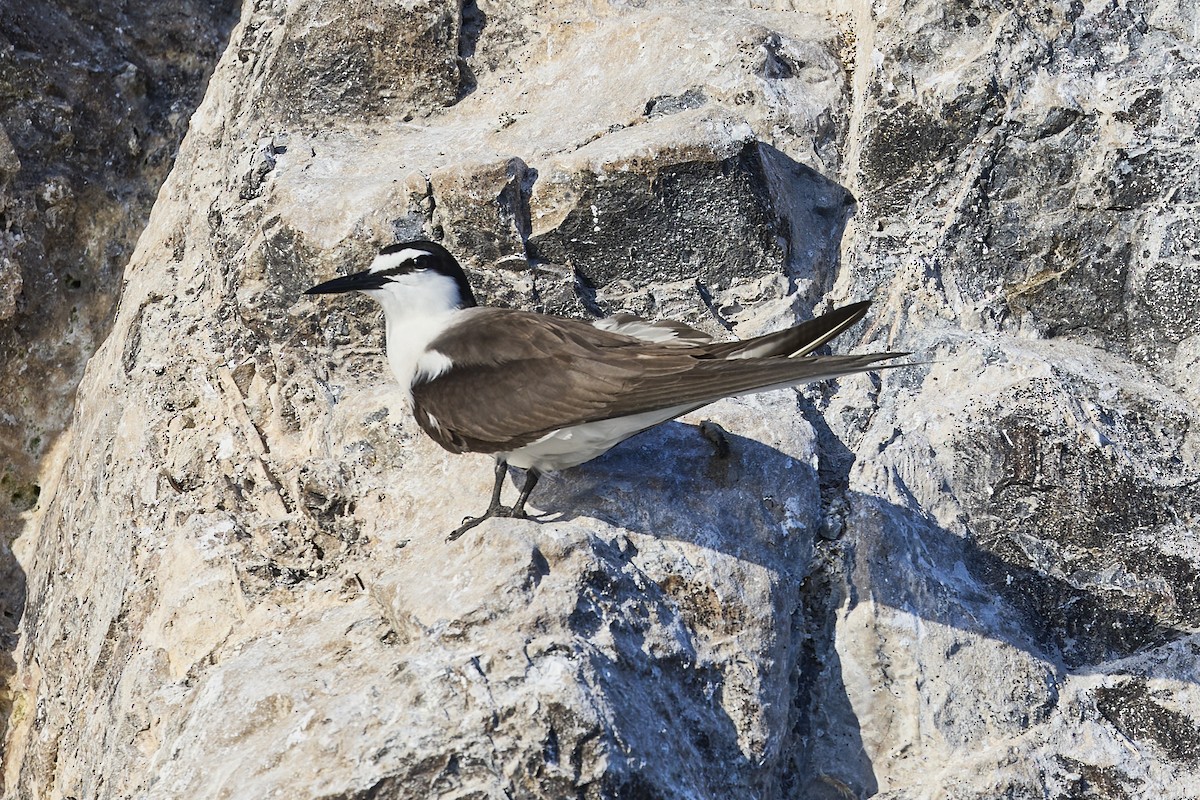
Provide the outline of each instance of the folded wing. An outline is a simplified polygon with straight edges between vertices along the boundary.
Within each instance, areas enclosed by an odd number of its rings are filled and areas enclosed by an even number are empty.
[[[429,345],[447,357],[453,366],[437,378],[413,386],[414,410],[419,423],[435,440],[453,452],[502,452],[530,443],[553,431],[583,423],[684,406],[698,407],[721,398],[799,384],[868,370],[876,362],[902,355],[898,353],[790,358],[791,353],[814,349],[861,317],[866,305],[847,313],[832,312],[826,324],[814,319],[801,334],[783,337],[797,328],[749,341],[687,347],[676,344],[659,344],[597,328],[585,322],[500,309],[478,309]],[[755,346],[772,354],[766,358],[745,353]],[[502,398],[496,402],[481,405],[480,397]]]

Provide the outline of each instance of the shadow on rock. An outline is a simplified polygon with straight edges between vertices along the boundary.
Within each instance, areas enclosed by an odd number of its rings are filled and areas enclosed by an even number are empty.
[[[1179,609],[1178,621],[1121,607],[1122,592],[1085,586],[1011,562],[976,542],[945,530],[917,512],[865,495],[851,493],[849,527],[872,571],[889,570],[904,580],[871,580],[872,599],[921,618],[1002,641],[1071,670],[1092,670],[1187,634],[1200,620],[1196,608]],[[779,556],[805,539],[805,518],[813,519],[811,503],[818,502],[818,475],[814,468],[762,443],[728,434],[731,454],[722,460],[694,426],[672,422],[638,436],[597,459],[544,481],[533,499],[553,519],[596,518],[635,532],[690,542],[774,569],[794,569],[789,576],[801,580],[808,569],[806,561],[792,562]],[[826,491],[841,481],[821,472]],[[862,547],[864,531],[873,539],[870,553]]]
[[[620,528],[702,546],[775,570],[783,570],[793,579],[804,577],[811,540],[810,521],[802,516],[819,500],[813,465],[794,459],[776,449],[744,437],[725,433],[730,455],[723,458],[695,426],[672,421],[635,437],[598,458],[560,474],[546,476],[534,494],[534,504],[546,512],[546,520],[570,520],[580,517],[597,518]]]
[[[668,749],[678,785],[698,785],[685,773],[703,768],[707,774],[755,775],[766,796],[841,797],[842,786],[859,796],[872,795],[878,788],[833,646],[837,607],[826,576],[814,567],[814,533],[820,522],[821,503],[815,466],[750,438],[725,433],[729,453],[723,457],[696,426],[672,421],[643,434],[589,463],[546,479],[534,496],[548,523],[595,517],[625,530],[705,548],[763,568],[770,576],[769,599],[750,609],[714,597],[703,599],[664,580],[646,582],[643,571],[620,568],[639,556],[634,543],[619,536],[612,544],[596,537],[591,545],[599,561],[613,566],[595,572],[570,620],[573,631],[588,642],[602,632],[606,646],[591,651],[592,663],[623,731],[658,730],[657,720],[675,720],[671,739],[638,743],[640,753]],[[729,673],[744,669],[734,661],[697,668],[697,639],[736,637],[745,625],[727,617],[743,612],[775,618],[773,635],[782,649],[762,662],[766,668],[756,701],[774,721],[768,744],[757,759],[746,755],[746,722],[735,723],[717,702],[696,702],[696,697],[725,697],[724,708],[735,707]],[[684,622],[678,670],[661,653],[649,654],[638,631],[647,609],[677,608]],[[834,751],[837,770],[811,752],[818,738],[823,755]],[[732,796],[746,791],[744,780],[723,788]],[[681,708],[692,716],[678,720]],[[695,567],[696,556],[684,556]]]
[[[627,541],[621,546],[594,538],[591,544],[597,567],[584,576],[578,602],[567,623],[579,640],[593,643],[585,650],[590,669],[585,671],[595,695],[606,698],[608,722],[620,743],[615,752],[623,750],[654,761],[652,768],[639,767],[636,761],[609,770],[604,778],[606,796],[659,797],[660,787],[703,787],[712,795],[735,796],[745,792],[748,778],[759,768],[740,748],[737,727],[719,698],[730,687],[722,665],[699,658],[689,627],[673,621],[675,604],[667,591],[628,564],[636,552]],[[663,627],[675,635],[663,637]]]
[[[872,795],[878,788],[858,717],[842,677],[841,657],[834,645],[837,625],[868,593],[874,604],[970,635],[1014,647],[1055,673],[1128,675],[1133,682],[1153,678],[1189,680],[1151,651],[1190,632],[1160,617],[1122,608],[1120,596],[1014,564],[971,539],[956,535],[910,509],[857,493],[843,494],[849,508],[844,537],[836,543],[816,545],[834,558],[814,558],[811,524],[822,515],[819,488],[845,491],[840,467],[821,477],[811,464],[749,439],[729,434],[730,456],[721,459],[695,426],[672,422],[638,436],[598,459],[547,479],[534,497],[549,522],[592,517],[630,531],[704,547],[763,566],[794,587],[793,627],[805,641],[792,655],[788,722],[775,779],[783,791],[803,790],[813,796]],[[676,755],[681,761],[740,758],[734,729],[726,717],[689,726],[703,733]],[[633,630],[616,634],[617,658],[595,666],[614,685],[605,695],[619,698],[626,673],[653,668]],[[686,683],[673,679],[661,698],[633,697],[618,702],[623,714],[640,718]],[[1057,692],[1036,681],[1025,690],[1033,718],[1049,714]],[[577,608],[571,624],[586,639],[589,621],[600,618],[586,602]],[[602,603],[613,587],[597,585],[588,603]],[[626,557],[619,546],[596,543],[614,558]],[[720,685],[719,679],[695,672],[693,681]],[[653,584],[621,595],[663,591]],[[953,647],[943,655],[951,663],[961,658]]]
[[[1128,595],[1114,586],[1082,586],[1070,580],[1013,563],[976,541],[951,533],[911,510],[865,495],[851,494],[851,532],[871,588],[873,600],[922,619],[998,640],[1076,673],[1123,671],[1122,665],[1112,664],[1187,635],[1200,625],[1197,608],[1180,608],[1174,618],[1130,610],[1121,605]],[[1177,674],[1157,676],[1180,679]]]

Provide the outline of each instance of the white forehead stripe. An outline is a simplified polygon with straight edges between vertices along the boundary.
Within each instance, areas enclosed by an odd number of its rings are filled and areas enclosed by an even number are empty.
[[[374,259],[369,268],[370,273],[375,273],[400,266],[406,262],[430,254],[427,250],[415,248],[406,248],[397,252],[379,255]]]

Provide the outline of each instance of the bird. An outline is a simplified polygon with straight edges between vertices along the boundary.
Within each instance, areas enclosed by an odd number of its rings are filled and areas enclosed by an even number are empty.
[[[467,518],[447,537],[452,541],[491,517],[530,518],[524,507],[542,474],[577,466],[602,454],[629,437],[725,397],[755,393],[902,364],[875,365],[908,353],[818,356],[812,352],[863,318],[870,302],[856,302],[785,330],[740,341],[722,342],[684,324],[668,320],[646,320],[627,313],[590,321],[520,310],[479,305],[460,262],[441,244],[421,239],[384,246],[366,270],[325,281],[306,290],[306,296],[361,291],[382,305],[386,330],[386,357],[420,429],[450,453],[484,453],[495,457],[495,480],[489,505],[481,516]],[[509,466],[526,471],[516,503],[507,507],[500,501]]]

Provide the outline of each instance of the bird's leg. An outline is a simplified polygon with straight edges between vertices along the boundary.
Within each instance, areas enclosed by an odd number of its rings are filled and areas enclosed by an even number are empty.
[[[526,470],[526,478],[518,498],[511,511],[511,516],[518,518],[529,518],[524,508],[529,496],[536,485],[540,477],[540,472],[536,469],[532,467]]]
[[[507,475],[507,461],[501,457],[496,460],[494,486],[489,506],[484,515],[485,518],[495,513],[497,509],[501,508],[501,495],[504,481]]]
[[[501,504],[501,496],[504,480],[507,474],[507,462],[502,458],[496,460],[495,475],[495,481],[489,506],[481,516],[464,518],[463,523],[448,536],[447,541],[454,541],[469,530],[477,526],[487,519],[496,516],[509,516],[512,510]]]
[[[491,517],[504,517],[520,519],[530,519],[524,507],[541,474],[534,468],[527,469],[525,480],[515,505],[511,507],[503,506],[500,500],[503,483],[507,473],[507,461],[498,459],[496,469],[496,481],[493,489],[492,498],[488,508],[482,516],[465,518],[462,525],[448,536],[447,541],[453,541]]]

